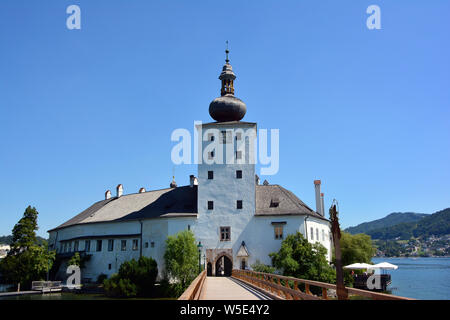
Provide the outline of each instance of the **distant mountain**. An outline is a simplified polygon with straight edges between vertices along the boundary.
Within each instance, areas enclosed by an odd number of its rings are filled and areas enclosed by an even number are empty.
[[[415,222],[419,221],[425,217],[429,216],[428,214],[408,212],[400,213],[402,212],[396,212],[392,213],[381,219],[363,223],[356,226],[345,229],[346,232],[353,234],[364,233],[368,234],[368,232],[374,230],[394,226],[402,223]]]
[[[369,235],[374,239],[381,239],[386,240],[399,238],[407,240],[413,237],[428,237],[432,235],[440,237],[439,236],[450,234],[450,207],[430,215],[428,215],[417,221],[401,223],[387,227],[374,229],[364,232]]]
[[[0,236],[0,244],[5,244],[10,245],[12,241],[12,235],[7,235],[9,236]]]
[[[0,236],[0,244],[5,244],[10,245],[12,241],[12,235],[7,235],[9,236]],[[45,239],[39,236],[37,236],[37,240],[39,244],[43,244],[43,243],[47,242],[47,239]]]

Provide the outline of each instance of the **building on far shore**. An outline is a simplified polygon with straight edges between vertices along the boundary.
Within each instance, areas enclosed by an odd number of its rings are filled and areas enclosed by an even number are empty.
[[[5,257],[6,257],[6,256],[10,250],[10,246],[8,245],[0,244],[0,259],[1,259]]]
[[[323,196],[320,192],[321,180],[315,180],[316,210],[312,209],[286,188],[265,182],[261,185],[255,171],[255,165],[251,160],[251,137],[241,134],[251,130],[256,133],[256,123],[241,121],[246,112],[246,104],[234,95],[234,81],[236,77],[227,58],[219,78],[221,82],[221,95],[210,103],[209,112],[215,122],[198,125],[197,129],[203,138],[200,142],[204,150],[214,142],[219,146],[208,153],[208,160],[198,164],[198,177],[190,175],[190,186],[177,186],[173,180],[169,188],[148,191],[141,187],[137,193],[125,194],[122,184],[117,185],[115,197],[107,190],[104,199],[93,204],[78,215],[49,231],[49,248],[56,250],[60,262],[58,276],[64,277],[68,259],[76,252],[89,257],[82,272],[82,281],[96,281],[100,274],[113,275],[124,261],[143,256],[153,257],[157,262],[160,277],[164,268],[165,242],[168,236],[183,230],[192,230],[198,242],[202,244],[201,260],[207,267],[208,275],[219,275],[218,270],[224,270],[223,275],[229,275],[232,268],[247,269],[258,260],[265,264],[271,264],[268,254],[279,250],[283,239],[290,234],[301,232],[311,243],[318,242],[328,249],[327,260],[331,259],[330,221],[324,217]],[[234,161],[215,161],[222,157]],[[243,149],[237,152],[239,144]]]

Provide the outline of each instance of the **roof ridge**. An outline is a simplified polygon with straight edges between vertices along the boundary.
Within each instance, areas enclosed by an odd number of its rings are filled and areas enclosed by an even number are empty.
[[[300,210],[302,209],[298,203],[292,199],[291,195],[286,192],[284,188],[278,185],[277,185],[284,194],[297,206]]]

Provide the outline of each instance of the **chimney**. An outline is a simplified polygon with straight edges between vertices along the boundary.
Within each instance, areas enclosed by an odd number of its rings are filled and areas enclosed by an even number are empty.
[[[123,188],[122,184],[120,184],[116,187],[117,197],[117,198],[121,197],[123,194]]]
[[[320,194],[321,194],[320,190],[321,180],[314,180],[315,190],[316,209],[316,212],[320,214],[320,215],[324,215],[322,213],[322,208]]]
[[[108,189],[105,193],[105,200],[107,200],[111,198],[111,191],[109,190]]]
[[[139,189],[139,193],[143,193],[147,191],[146,190],[144,187],[142,187]]]
[[[174,177],[173,175],[173,179],[171,183],[170,184],[170,188],[176,188],[177,186],[176,182],[175,181]]]
[[[194,185],[198,185],[198,180],[194,175],[190,175],[190,187],[193,187]]]
[[[324,199],[324,193],[321,193],[321,204],[322,216],[326,215],[325,214]]]
[[[255,181],[256,185],[259,185],[260,183],[260,179],[258,175],[256,173],[255,175]]]

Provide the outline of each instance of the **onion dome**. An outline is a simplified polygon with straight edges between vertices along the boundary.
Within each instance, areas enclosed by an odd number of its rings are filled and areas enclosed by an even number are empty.
[[[226,52],[226,62],[219,77],[221,81],[221,96],[215,99],[210,103],[209,112],[211,117],[218,122],[234,121],[238,121],[242,119],[246,112],[246,106],[244,102],[238,98],[234,96],[234,81],[236,77],[229,62],[228,55],[229,51],[227,47]]]

